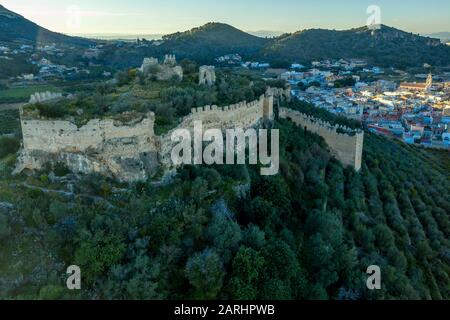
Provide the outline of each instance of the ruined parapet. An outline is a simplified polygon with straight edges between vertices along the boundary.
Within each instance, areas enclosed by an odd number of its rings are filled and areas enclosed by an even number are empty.
[[[45,91],[47,92],[37,92],[31,95],[30,98],[29,103],[33,104],[36,103],[40,103],[49,101],[62,98],[63,97],[62,93],[60,93]]]
[[[164,60],[164,64],[172,66],[175,66],[176,64],[176,59],[175,55],[171,54],[166,54]]]
[[[171,133],[175,130],[182,129],[193,130],[194,121],[202,121],[204,130],[211,129],[227,129],[240,128],[245,130],[258,125],[262,119],[271,117],[270,108],[273,103],[273,96],[260,95],[259,99],[249,102],[244,101],[224,107],[209,105],[192,109],[190,114],[183,119],[180,125],[164,136],[154,136],[154,125],[155,117],[153,113],[142,116],[135,117],[130,121],[125,123],[116,119],[92,119],[84,126],[78,127],[72,122],[64,120],[31,119],[23,116],[21,111],[21,118],[23,138],[23,148],[18,158],[18,162],[15,173],[19,173],[25,169],[36,170],[42,169],[47,164],[64,163],[72,172],[85,174],[98,173],[115,178],[124,182],[132,182],[145,180],[153,175],[160,168],[164,171],[173,169],[170,155],[174,144],[171,140]],[[122,119],[129,119],[131,115],[127,115]]]
[[[364,132],[361,130],[353,130],[347,127],[339,125],[336,126],[324,121],[291,109],[285,108],[280,108],[279,113],[279,118],[286,119],[288,118],[298,125],[303,127],[309,131],[319,135],[324,139],[330,148],[334,156],[345,166],[352,166],[357,171],[361,170],[362,162],[362,157],[364,136]]]
[[[204,65],[206,66],[201,66],[199,69],[199,84],[202,85],[207,85],[211,86],[215,83],[216,79],[215,68],[214,66],[208,66]]]
[[[287,84],[285,88],[269,87],[266,92],[266,95],[270,95],[274,97],[274,98],[283,99],[287,101],[290,101],[291,99],[291,86]]]
[[[144,58],[143,64],[139,70],[145,74],[146,76],[150,74],[154,75],[158,81],[165,81],[170,80],[176,76],[179,80],[183,79],[183,70],[181,66],[176,66],[176,59],[174,55],[166,55],[163,64],[159,64],[158,59],[154,58]]]
[[[199,107],[191,109],[191,114],[184,119],[182,123],[188,128],[193,120],[200,120],[209,127],[222,128],[224,129],[237,127],[246,128],[257,125],[262,119],[273,119],[273,97],[269,96],[261,95],[259,99],[249,102],[243,101],[223,107],[219,107],[215,105]]]
[[[114,177],[121,181],[132,182],[146,179],[152,172],[156,171],[157,163],[157,151],[154,133],[154,114],[149,112],[146,116],[129,123],[125,123],[112,119],[93,119],[83,126],[79,128],[69,121],[61,120],[37,120],[21,119],[23,136],[23,149],[20,154],[15,172],[20,172],[26,169],[37,170],[42,168],[47,163],[63,162],[72,172],[89,173],[95,172]]]
[[[149,72],[149,68],[150,68],[159,64],[159,63],[157,58],[149,57],[151,58],[144,58],[143,62],[140,68],[140,71],[146,74]]]

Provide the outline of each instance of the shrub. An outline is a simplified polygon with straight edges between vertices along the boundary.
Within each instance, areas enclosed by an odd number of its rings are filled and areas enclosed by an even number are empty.
[[[0,137],[0,159],[4,159],[7,155],[15,153],[19,150],[20,146],[20,141],[14,138],[3,136],[4,137]]]

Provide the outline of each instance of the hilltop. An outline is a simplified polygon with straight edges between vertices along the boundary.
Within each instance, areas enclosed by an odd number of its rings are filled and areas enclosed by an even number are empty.
[[[188,31],[171,34],[162,37],[165,42],[163,47],[177,54],[188,57],[198,59],[212,57],[216,57],[225,54],[236,52],[240,53],[246,56],[256,55],[267,45],[271,42],[271,40],[255,36],[247,33],[227,24],[219,23],[209,23],[200,27],[192,29]]]
[[[238,53],[246,60],[256,60],[270,62],[274,65],[288,65],[294,61],[304,63],[319,59],[360,58],[378,66],[411,67],[421,66],[425,63],[435,66],[447,66],[450,56],[450,47],[443,44],[437,39],[406,32],[384,25],[378,30],[372,30],[367,27],[363,27],[339,31],[335,30],[317,29],[304,30],[271,38],[264,38],[245,32],[225,23],[211,22],[204,25],[187,31],[170,34],[163,36],[163,41],[144,49],[137,49],[127,46],[123,49],[115,48],[105,56],[108,63],[123,67],[135,66],[142,61],[143,56],[161,56],[169,52],[176,54],[180,59],[187,58],[202,63],[214,63],[215,59],[220,56],[233,53]],[[77,37],[71,37],[45,29],[0,5],[0,41],[11,41],[24,40],[36,43],[56,43],[68,45],[86,45],[95,44],[94,40]]]
[[[447,65],[450,57],[450,48],[442,44],[439,39],[425,37],[383,25],[377,30],[372,30],[367,27],[361,27],[343,31],[320,29],[311,29],[283,35],[273,38],[263,38],[249,34],[229,25],[220,23],[209,23],[201,27],[184,32],[169,35],[162,37],[165,41],[163,48],[174,52],[178,55],[204,61],[224,54],[236,52],[249,59],[261,59],[272,62],[283,62],[287,64],[293,61],[308,62],[321,59],[358,58],[365,59],[374,64],[386,66],[408,67],[422,65],[426,63],[433,65]]]
[[[0,41],[11,42],[19,40],[20,41],[24,41],[41,44],[56,43],[65,45],[86,46],[95,43],[91,40],[77,37],[71,37],[63,34],[50,31],[28,20],[22,16],[11,11],[0,5]]]
[[[439,39],[424,37],[382,25],[379,30],[374,30],[364,27],[341,31],[320,29],[312,29],[300,31],[295,33],[281,36],[273,43],[265,49],[263,55],[270,59],[284,59],[290,61],[307,62],[313,60],[324,59],[357,58],[367,59],[371,63],[388,66],[393,65],[401,67],[417,66],[426,63],[434,65],[446,65],[450,56],[450,49],[440,43]]]

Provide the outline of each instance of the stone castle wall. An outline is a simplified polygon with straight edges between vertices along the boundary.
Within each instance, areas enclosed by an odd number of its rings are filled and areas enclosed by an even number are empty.
[[[270,92],[251,102],[242,102],[225,107],[207,106],[192,109],[191,113],[183,119],[177,127],[164,136],[154,136],[154,114],[150,113],[127,123],[111,119],[93,119],[80,128],[69,121],[61,120],[25,119],[21,113],[21,120],[23,135],[23,149],[20,154],[16,173],[26,169],[36,170],[43,168],[46,163],[62,162],[72,171],[86,174],[97,173],[114,177],[121,181],[130,182],[144,180],[153,175],[161,166],[166,170],[172,169],[170,154],[174,144],[171,140],[171,135],[174,130],[185,129],[193,131],[194,121],[202,121],[203,130],[214,128],[226,129],[239,128],[245,129],[256,126],[264,119],[273,119],[274,95]],[[316,119],[304,115],[299,112],[280,107],[280,118],[291,118],[296,123],[323,137],[337,158],[345,165],[350,165],[358,171],[361,167],[363,140],[363,131],[350,134],[337,133],[338,128]]]
[[[223,107],[212,106],[208,106],[197,108],[193,108],[190,115],[184,119],[180,127],[189,126],[191,122],[201,120],[207,128],[221,128],[223,129],[236,127],[243,128],[247,128],[256,125],[264,116],[264,102],[266,98],[263,94],[259,99],[248,103],[245,101],[227,106]]]
[[[123,123],[110,119],[101,120],[93,119],[83,126],[79,128],[73,123],[63,120],[31,120],[22,118],[21,122],[23,135],[23,149],[19,157],[19,163],[16,172],[26,169],[41,169],[47,162],[63,162],[72,172],[89,173],[99,173],[114,176],[124,181],[134,181],[142,179],[156,170],[155,162],[157,158],[156,138],[154,134],[154,114],[150,113],[145,116],[130,123]]]
[[[21,115],[23,138],[23,149],[19,157],[19,162],[16,173],[26,169],[36,170],[41,168],[47,163],[63,162],[72,172],[89,173],[97,172],[115,177],[122,181],[130,182],[144,180],[155,171],[161,165],[165,168],[171,168],[170,153],[172,149],[171,132],[163,136],[154,136],[154,114],[150,113],[145,117],[135,120],[131,123],[123,123],[110,119],[101,120],[93,119],[83,126],[79,128],[68,120],[26,119]],[[184,129],[193,130],[194,121],[202,121],[204,130],[211,128],[227,129],[236,127],[245,129],[256,125],[264,118],[273,118],[273,97],[262,95],[259,99],[251,102],[243,102],[220,108],[216,106],[208,106],[192,109],[191,113],[183,119],[176,129]]]
[[[160,138],[160,162],[164,167],[169,168],[172,166],[170,157],[174,144],[171,139],[172,132],[178,129],[187,129],[193,133],[194,121],[202,121],[202,126],[204,131],[210,129],[219,129],[223,130],[237,128],[241,128],[245,130],[249,128],[257,126],[260,121],[264,119],[273,119],[273,97],[262,95],[259,99],[251,102],[242,102],[223,107],[214,106],[206,106],[192,109],[190,114],[183,119],[179,126]]]
[[[322,136],[330,148],[335,157],[346,166],[352,166],[357,171],[361,170],[362,160],[363,143],[364,137],[364,132],[360,130],[355,131],[345,127],[337,126],[333,126],[330,124],[319,119],[314,118],[293,110],[285,108],[280,108],[279,113],[279,117],[285,119],[289,118],[296,124],[305,128],[309,131]],[[342,133],[338,132],[338,128],[348,133]]]

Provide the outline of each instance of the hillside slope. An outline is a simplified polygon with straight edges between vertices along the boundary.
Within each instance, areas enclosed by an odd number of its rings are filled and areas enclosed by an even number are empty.
[[[167,35],[162,38],[166,41],[162,47],[175,53],[182,55],[199,59],[205,58],[210,59],[222,55],[236,52],[248,57],[259,53],[261,49],[271,41],[271,40],[251,35],[229,25],[221,23],[208,23],[206,25],[184,32]]]
[[[398,66],[422,66],[425,62],[434,65],[448,65],[450,57],[450,47],[441,44],[439,40],[408,33],[384,25],[378,30],[370,30],[366,27],[342,31],[316,29],[306,30],[283,36],[264,50],[264,56],[273,59],[285,59],[292,61],[308,62],[312,60],[331,58],[337,59],[342,58],[364,58],[373,63],[385,66],[393,65]]]
[[[87,39],[67,36],[62,34],[53,32],[41,27],[34,23],[26,19],[22,16],[11,11],[0,5],[0,41],[4,41],[9,42],[19,40],[23,41],[24,40],[33,43],[45,44],[54,43],[69,45],[86,46],[95,43],[92,41]]]
[[[450,221],[449,176],[450,160],[449,153],[420,149],[370,134],[365,135],[364,162],[361,173],[345,168],[331,156],[325,143],[320,137],[295,126],[287,120],[274,123],[280,130],[280,174],[276,176],[261,176],[256,166],[191,166],[180,169],[177,179],[167,186],[156,187],[150,182],[131,186],[126,190],[99,176],[82,177],[69,192],[58,191],[65,185],[44,171],[33,177],[11,177],[10,171],[15,159],[11,153],[19,146],[5,139],[0,168],[0,299],[252,299],[450,299]],[[83,271],[82,291],[67,291],[61,279],[65,274],[65,267],[72,264],[80,266]],[[382,290],[369,291],[366,286],[367,269],[371,264],[380,266],[382,274]],[[57,176],[66,174],[61,168],[56,171]]]

